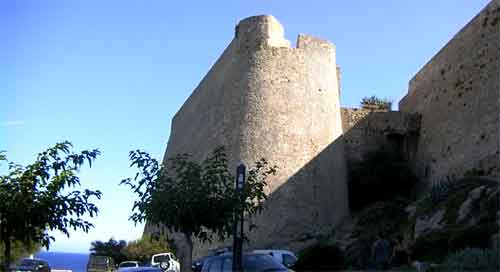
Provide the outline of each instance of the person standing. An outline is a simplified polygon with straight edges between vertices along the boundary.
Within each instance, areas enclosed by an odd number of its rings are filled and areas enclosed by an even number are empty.
[[[409,256],[407,248],[403,245],[403,237],[399,235],[398,235],[395,240],[396,243],[393,249],[393,252],[391,258],[391,262],[390,262],[392,266],[397,267],[403,266],[409,264]]]
[[[383,234],[381,231],[377,236],[375,242],[373,243],[372,250],[372,258],[374,262],[376,270],[387,270],[389,267],[389,261],[391,257],[392,253],[390,242],[386,239],[385,239]]]

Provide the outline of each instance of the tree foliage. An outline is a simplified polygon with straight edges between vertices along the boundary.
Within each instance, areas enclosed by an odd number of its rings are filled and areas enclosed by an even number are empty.
[[[363,107],[370,106],[375,107],[379,109],[385,109],[390,110],[392,106],[392,101],[388,100],[390,99],[380,98],[378,97],[374,95],[370,97],[366,97],[362,98],[361,105]]]
[[[80,183],[78,173],[85,163],[91,164],[100,153],[97,149],[89,151],[85,150],[79,153],[71,152],[72,145],[68,142],[62,142],[38,154],[34,163],[24,166],[10,162],[3,156],[3,161],[8,163],[8,172],[0,177],[0,239],[4,246],[5,265],[9,266],[11,258],[11,249],[14,242],[19,241],[26,245],[40,244],[47,248],[54,239],[48,232],[58,230],[69,236],[69,229],[87,231],[93,226],[91,222],[83,219],[84,216],[95,217],[98,213],[98,207],[91,201],[101,198],[101,192],[87,189],[79,191]]]
[[[112,238],[111,238],[106,242],[98,241],[94,241],[91,243],[90,252],[95,255],[112,257],[117,264],[127,260],[126,256],[123,252],[127,245],[127,241],[123,240],[118,241]]]
[[[18,260],[22,258],[26,257],[39,251],[41,247],[40,244],[25,244],[19,241],[14,241],[11,245],[11,259],[14,260]],[[5,260],[4,251],[5,253],[5,248],[3,244],[4,243],[0,243],[0,261],[4,261]]]
[[[152,255],[165,252],[173,252],[173,249],[169,246],[170,242],[165,236],[159,236],[143,235],[142,238],[134,241],[130,241],[127,245],[122,251],[125,256],[127,256],[128,260],[132,260],[141,262],[145,263],[151,260]]]
[[[128,184],[138,197],[133,206],[133,213],[130,219],[135,222],[142,222],[146,220],[150,223],[163,226],[173,232],[180,232],[184,234],[188,243],[192,248],[191,239],[195,237],[204,241],[209,241],[215,237],[221,239],[229,237],[233,231],[233,213],[242,211],[249,217],[261,211],[266,197],[264,190],[268,176],[276,173],[276,166],[270,166],[265,159],[258,160],[249,171],[243,194],[244,201],[239,201],[241,196],[237,194],[234,184],[234,178],[228,166],[227,158],[223,147],[218,147],[205,160],[200,163],[194,161],[189,154],[180,154],[168,160],[165,165],[161,165],[158,161],[145,152],[138,150],[130,152],[131,167],[137,167],[138,171],[134,178],[129,178],[122,180],[121,184]],[[187,260],[183,260],[190,263],[190,255]]]

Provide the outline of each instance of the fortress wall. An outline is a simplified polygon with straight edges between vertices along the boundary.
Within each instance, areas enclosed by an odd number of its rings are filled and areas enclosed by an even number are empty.
[[[299,249],[301,237],[319,235],[332,229],[348,212],[344,156],[342,142],[337,140],[342,133],[335,49],[333,45],[325,41],[305,35],[298,36],[297,48],[290,48],[290,43],[284,38],[283,28],[273,16],[254,16],[241,21],[236,28],[235,38],[173,119],[165,159],[169,158],[178,153],[192,153],[195,159],[201,160],[217,146],[223,144],[228,152],[231,168],[241,161],[250,166],[262,157],[279,166],[278,175],[270,180],[266,190],[269,195],[266,211],[253,221],[259,227],[251,233],[249,248],[280,246]],[[202,244],[195,242],[195,255],[205,254],[207,249],[225,243]],[[152,231],[154,227],[148,225],[145,231]]]
[[[344,142],[346,157],[348,162],[353,162],[362,160],[365,154],[371,152],[384,145],[394,145],[408,157],[412,157],[415,152],[415,141],[419,128],[419,116],[414,114],[405,113],[398,111],[376,111],[360,108],[341,108],[342,118],[342,122],[344,133]]]
[[[500,0],[492,0],[487,7],[468,24],[435,56],[420,70],[410,82],[408,94],[399,102],[399,109],[404,112],[421,113],[421,130],[415,162],[416,170],[421,177],[429,181],[438,181],[447,176],[462,176],[464,172],[473,168],[484,170],[488,175],[499,176],[499,150],[500,66]]]
[[[229,113],[230,109],[229,105],[238,106],[239,101],[233,101],[232,103],[228,100],[232,99],[231,90],[238,88],[237,83],[240,79],[240,75],[236,72],[239,70],[237,60],[233,57],[237,49],[234,40],[227,48],[176,114],[172,121],[171,132],[164,158],[166,159],[180,153],[189,153],[196,159],[201,160],[207,156],[211,151],[208,147],[216,147],[222,145],[226,145],[232,140],[228,138],[225,126],[225,122],[230,122],[236,117]]]
[[[334,45],[325,41],[300,34],[297,41],[297,48],[273,47],[253,52],[250,56],[251,62],[248,76],[250,83],[246,98],[248,103],[245,114],[241,158],[249,163],[263,156],[279,166],[278,176],[271,181],[268,191],[271,195],[268,205],[269,209],[255,221],[260,228],[255,234],[250,236],[250,247],[263,247],[290,246],[290,241],[296,241],[307,235],[314,236],[331,230],[347,212],[345,166],[341,141],[333,145],[337,147],[328,148],[342,135]],[[315,166],[304,167],[311,164]]]

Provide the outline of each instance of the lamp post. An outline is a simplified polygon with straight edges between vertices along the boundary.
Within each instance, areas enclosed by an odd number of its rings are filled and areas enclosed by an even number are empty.
[[[241,209],[235,213],[234,218],[233,253],[233,271],[238,272],[242,272],[242,255],[243,233],[243,210]],[[236,192],[239,196],[240,204],[245,200],[243,195],[243,191],[245,183],[246,168],[244,164],[240,164],[236,170],[236,177],[235,184]]]

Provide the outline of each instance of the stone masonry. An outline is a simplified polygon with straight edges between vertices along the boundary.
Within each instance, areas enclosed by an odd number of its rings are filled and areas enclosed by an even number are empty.
[[[499,161],[500,85],[500,0],[494,0],[478,15],[469,23],[435,56],[411,79],[408,94],[398,103],[401,112],[416,113],[422,115],[420,136],[416,155],[413,160],[417,174],[426,181],[438,182],[447,176],[458,177],[472,169],[482,170],[486,175],[499,177],[500,173]]]
[[[252,221],[258,226],[250,235],[246,249],[259,248],[284,248],[298,250],[324,237],[349,214],[347,195],[346,161],[359,160],[367,153],[384,144],[395,144],[408,157],[424,184],[441,180],[448,176],[460,176],[472,169],[481,170],[488,176],[499,178],[500,126],[500,0],[493,0],[410,80],[408,93],[399,103],[399,111],[381,111],[341,108],[339,98],[340,70],[336,63],[335,46],[327,41],[305,35],[298,35],[296,49],[284,37],[284,29],[273,16],[255,16],[243,20],[236,26],[235,37],[174,117],[164,161],[178,153],[191,153],[196,160],[203,160],[216,146],[226,146],[232,169],[241,161],[249,165],[263,157],[279,167],[278,175],[272,178],[266,191],[269,196],[265,211]],[[205,254],[209,248],[231,244],[227,241],[207,245],[194,241],[194,256]],[[155,227],[147,225],[144,232],[155,232]]]
[[[265,247],[300,247],[313,237],[326,233],[348,214],[345,160],[341,141],[336,141],[342,134],[339,94],[334,44],[308,35],[298,35],[296,48],[292,48],[284,36],[284,29],[273,16],[255,16],[243,20],[237,25],[234,39],[181,108],[173,119],[171,133],[165,155],[166,159],[178,153],[191,153],[196,160],[201,160],[217,146],[224,145],[228,153],[231,168],[241,161],[250,166],[262,157],[279,166],[278,175],[269,180],[267,209],[254,220],[258,228],[250,233],[248,248]],[[218,244],[206,245],[195,243],[195,256]]]

